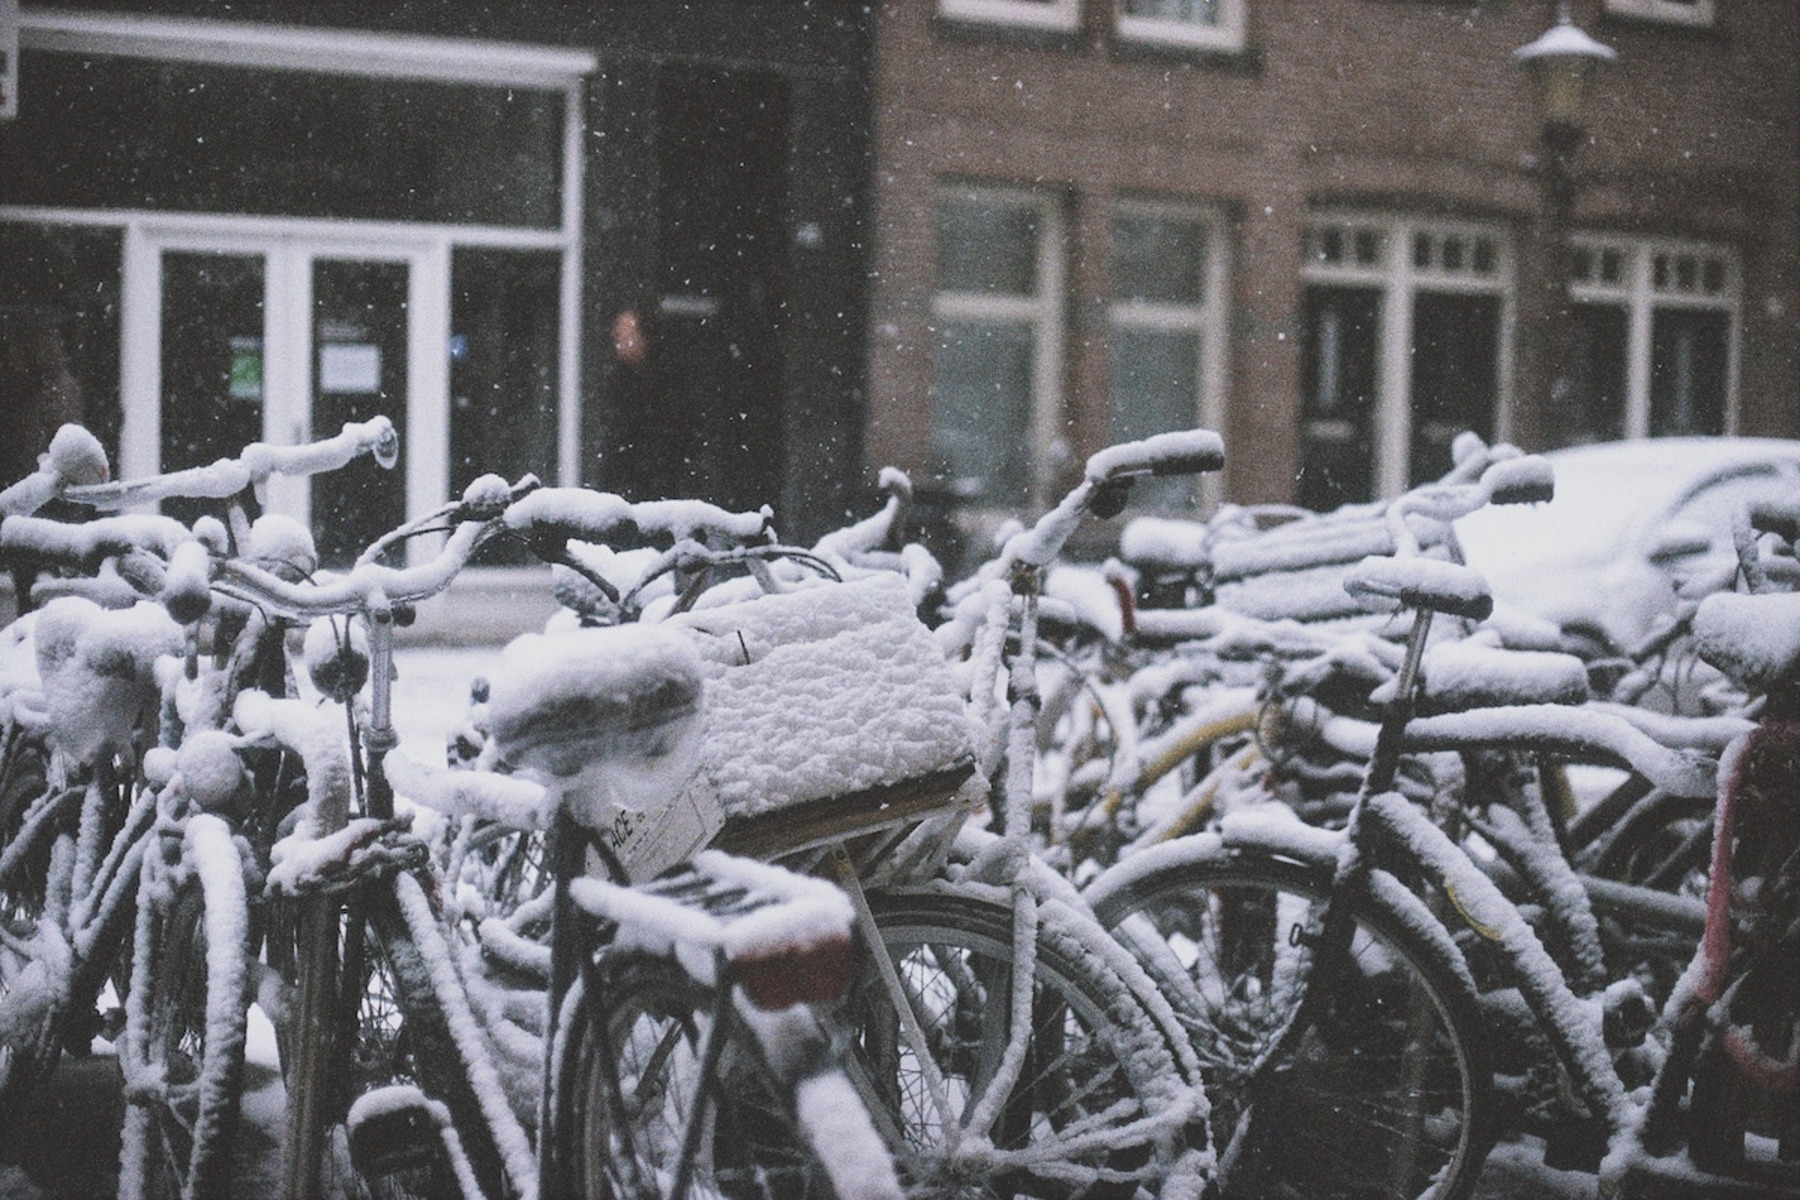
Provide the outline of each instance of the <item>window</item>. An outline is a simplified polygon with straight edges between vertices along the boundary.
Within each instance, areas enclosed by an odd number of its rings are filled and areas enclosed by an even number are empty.
[[[939,0],[939,11],[942,16],[956,20],[1057,31],[1074,31],[1080,27],[1080,0]]]
[[[1450,470],[1450,444],[1458,433],[1471,429],[1487,439],[1502,435],[1498,399],[1505,368],[1501,332],[1510,315],[1511,246],[1499,229],[1480,224],[1331,214],[1314,220],[1306,235],[1302,313],[1301,473],[1297,495],[1302,504],[1321,509],[1392,493]]]
[[[932,449],[936,478],[959,504],[1016,508],[1040,498],[1058,406],[1057,367],[1061,353],[1062,213],[1052,197],[1028,191],[969,187],[952,189],[940,197],[937,213],[936,288],[933,303],[934,342],[931,393]]]
[[[1120,38],[1128,41],[1227,51],[1242,50],[1245,39],[1245,0],[1117,0],[1117,31]]]
[[[562,219],[562,154],[566,97],[561,91],[431,80],[366,78],[326,71],[271,71],[252,66],[32,51],[23,64],[28,95],[8,134],[7,170],[0,173],[0,204],[47,207],[140,209],[555,228]]]
[[[1571,358],[1583,367],[1573,382],[1572,439],[1582,441],[1727,432],[1731,425],[1735,336],[1741,284],[1738,258],[1727,248],[1685,242],[1576,236],[1569,262],[1577,347]]]
[[[1222,416],[1224,325],[1222,314],[1226,267],[1221,222],[1193,209],[1145,203],[1125,203],[1112,224],[1112,302],[1109,309],[1110,341],[1109,443],[1172,430],[1219,426]],[[1195,499],[1194,481],[1170,479],[1139,484],[1133,503],[1162,508],[1188,507]]]
[[[1714,0],[1606,0],[1605,7],[1608,14],[1666,23],[1698,27],[1710,27],[1714,21]]]
[[[116,459],[118,430],[115,412],[120,383],[120,293],[121,235],[114,229],[75,226],[55,227],[0,220],[0,389],[0,404],[6,410],[5,436],[0,439],[0,486],[12,483],[36,469],[37,460],[62,422],[84,423],[102,439]]]

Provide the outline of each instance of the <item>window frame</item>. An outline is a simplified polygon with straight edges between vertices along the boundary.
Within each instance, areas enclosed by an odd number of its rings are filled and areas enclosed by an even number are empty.
[[[1127,329],[1196,334],[1199,345],[1198,394],[1192,398],[1195,427],[1215,430],[1223,427],[1228,376],[1228,292],[1231,276],[1230,222],[1221,207],[1200,202],[1126,195],[1114,201],[1108,226],[1110,255],[1117,219],[1126,215],[1190,223],[1203,231],[1205,256],[1201,297],[1194,304],[1120,297],[1115,274],[1106,309],[1108,331]],[[1200,501],[1203,507],[1217,503],[1222,482],[1215,473],[1200,479]],[[1115,411],[1110,370],[1105,400],[1109,424]]]
[[[1498,296],[1497,369],[1492,425],[1494,441],[1510,439],[1516,312],[1517,246],[1502,222],[1356,210],[1316,209],[1307,214],[1302,250],[1301,285],[1353,285],[1379,290],[1381,327],[1377,348],[1376,407],[1372,423],[1373,489],[1376,496],[1397,496],[1409,486],[1413,430],[1412,369],[1415,300],[1420,293]],[[1373,258],[1350,254],[1349,261],[1325,261],[1317,251],[1323,232],[1332,228],[1349,233],[1352,248],[1358,233],[1373,233],[1379,239]],[[1443,240],[1453,237],[1489,245],[1491,267],[1446,268],[1441,264]],[[1438,239],[1438,262],[1422,267],[1415,263],[1415,241],[1421,234]]]
[[[1570,256],[1584,252],[1598,257],[1610,252],[1622,257],[1618,281],[1579,277],[1571,261],[1570,296],[1572,304],[1623,307],[1627,316],[1626,375],[1624,435],[1628,441],[1650,437],[1652,337],[1657,310],[1681,310],[1725,313],[1729,326],[1726,343],[1726,394],[1724,398],[1723,436],[1736,435],[1739,412],[1739,383],[1743,306],[1743,263],[1736,249],[1725,243],[1666,237],[1647,237],[1594,233],[1572,234]],[[1706,288],[1704,266],[1698,267],[1699,286],[1658,285],[1654,276],[1658,258],[1717,263],[1723,272],[1720,288]]]
[[[1053,190],[997,183],[952,180],[940,182],[934,198],[934,273],[937,252],[935,221],[939,206],[952,198],[979,198],[1005,207],[1034,209],[1040,224],[1035,256],[1037,293],[1032,295],[977,291],[938,290],[934,279],[929,312],[934,330],[943,322],[1024,325],[1033,334],[1030,411],[1030,481],[1028,501],[1034,506],[1045,504],[1059,454],[1058,430],[1063,400],[1062,376],[1066,337],[1064,302],[1067,284],[1069,219],[1065,197]],[[966,506],[977,512],[990,509],[983,501]]]
[[[1121,42],[1144,46],[1153,46],[1230,53],[1242,51],[1246,47],[1247,0],[1219,0],[1219,22],[1206,26],[1174,19],[1132,15],[1125,11],[1125,0],[1113,0],[1114,32]]]
[[[1050,32],[1068,33],[1078,31],[1082,20],[1081,0],[951,0],[938,0],[937,11],[940,17],[951,21],[997,26],[1008,26]]]
[[[151,278],[141,260],[147,249],[183,240],[223,244],[233,239],[332,242],[351,246],[351,257],[406,257],[435,262],[459,246],[539,250],[559,254],[556,412],[557,476],[564,484],[579,481],[581,458],[580,326],[582,291],[585,105],[589,78],[600,66],[596,52],[554,46],[207,19],[26,9],[20,19],[21,52],[71,53],[480,86],[514,86],[563,94],[563,123],[558,145],[562,193],[559,223],[549,228],[168,211],[0,206],[0,222],[118,228],[125,246],[121,268],[121,331],[147,320],[141,280]],[[444,498],[425,489],[443,482],[449,441],[428,441],[449,413],[448,383],[439,384],[433,355],[433,369],[408,383],[433,414],[409,440],[409,466],[423,454],[409,484],[409,513],[434,506]],[[121,399],[127,427],[121,432],[121,475],[154,472],[158,441],[143,431],[139,413],[159,399],[121,363]],[[448,286],[417,302],[418,311],[449,306]],[[448,280],[447,267],[432,278]]]
[[[1679,3],[1674,0],[1605,0],[1605,11],[1608,16],[1626,18],[1699,29],[1710,28],[1716,23],[1715,0],[1696,0],[1695,4]]]

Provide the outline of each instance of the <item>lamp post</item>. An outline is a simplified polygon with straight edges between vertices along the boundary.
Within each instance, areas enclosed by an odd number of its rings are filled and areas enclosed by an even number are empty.
[[[1586,136],[1588,79],[1600,65],[1616,60],[1616,51],[1597,41],[1573,23],[1568,0],[1559,0],[1556,23],[1534,41],[1515,50],[1512,57],[1530,74],[1536,86],[1544,156],[1542,175],[1544,191],[1543,252],[1545,310],[1549,319],[1549,407],[1544,420],[1566,420],[1573,397],[1575,375],[1573,313],[1569,284],[1570,235],[1575,189],[1571,168],[1574,153]]]

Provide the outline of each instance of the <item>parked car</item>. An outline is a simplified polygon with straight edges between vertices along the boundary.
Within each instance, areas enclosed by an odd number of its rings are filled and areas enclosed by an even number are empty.
[[[1559,625],[1574,643],[1598,650],[1630,648],[1678,607],[1677,588],[1731,562],[1731,516],[1739,506],[1766,495],[1800,497],[1800,441],[1745,438],[1669,438],[1591,445],[1547,453],[1555,469],[1556,496],[1550,503],[1520,508],[1489,508],[1461,520],[1456,528],[1468,561],[1486,575],[1497,601],[1513,605]]]

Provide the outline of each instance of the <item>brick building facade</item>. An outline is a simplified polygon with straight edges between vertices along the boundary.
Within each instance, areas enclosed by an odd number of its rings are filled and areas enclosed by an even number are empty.
[[[1517,0],[1441,4],[1403,0],[887,0],[876,33],[869,463],[899,462],[976,514],[1046,499],[1087,452],[1117,437],[1195,421],[1225,434],[1229,463],[1221,491],[1233,500],[1329,503],[1392,491],[1447,468],[1447,439],[1464,427],[1535,449],[1584,440],[1694,432],[1800,436],[1800,10],[1787,0],[1579,0],[1571,16],[1619,56],[1594,79],[1588,140],[1573,155],[1574,211],[1566,259],[1572,292],[1573,394],[1549,404],[1554,302],[1547,298],[1546,191],[1534,85],[1511,55],[1551,26],[1555,5]]]

